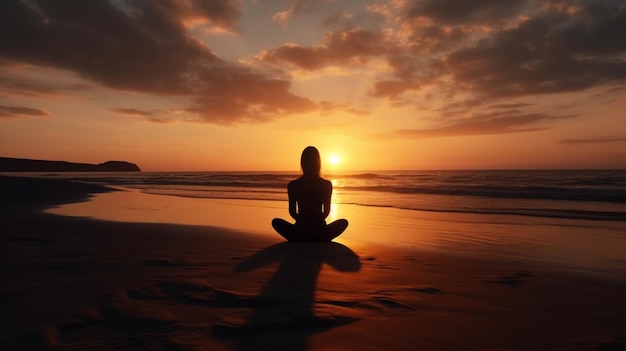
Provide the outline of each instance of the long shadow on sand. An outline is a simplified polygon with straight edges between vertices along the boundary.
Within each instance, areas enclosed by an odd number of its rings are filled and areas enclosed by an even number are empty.
[[[277,350],[307,350],[307,339],[311,334],[332,329],[359,320],[353,316],[327,311],[315,314],[315,294],[318,275],[324,263],[341,272],[355,272],[360,270],[361,266],[359,258],[355,253],[345,246],[337,243],[290,243],[286,242],[271,246],[257,253],[238,264],[234,269],[237,273],[256,269],[271,264],[278,263],[277,269],[255,300],[259,302],[244,316],[239,316],[229,321],[227,317],[223,322],[213,326],[213,332],[219,337],[238,341],[235,350],[256,350],[260,349]]]

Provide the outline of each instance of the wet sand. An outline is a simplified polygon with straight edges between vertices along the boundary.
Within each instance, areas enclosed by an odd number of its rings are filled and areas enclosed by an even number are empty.
[[[281,202],[194,199],[144,194],[70,182],[0,176],[0,188],[3,192],[1,222],[0,342],[3,349],[102,350],[114,349],[195,350],[248,350],[271,349],[308,350],[456,350],[488,349],[525,350],[534,349],[595,350],[626,349],[626,250],[623,223],[421,212],[339,205],[335,216],[349,218],[351,227],[333,244],[288,244],[270,230],[271,217],[287,217]]]

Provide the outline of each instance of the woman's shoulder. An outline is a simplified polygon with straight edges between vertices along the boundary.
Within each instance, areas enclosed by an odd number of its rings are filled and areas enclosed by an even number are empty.
[[[302,177],[300,177],[298,178],[293,180],[288,183],[288,187],[289,189],[302,187],[306,181],[307,180]]]
[[[299,177],[295,179],[288,182],[290,183],[287,184],[291,185],[294,185],[302,182],[303,181],[303,177]]]
[[[288,187],[294,187],[309,186],[312,184],[322,184],[325,186],[332,186],[332,183],[328,180],[325,179],[321,177],[312,177],[303,176],[291,181],[288,183]]]
[[[327,190],[332,189],[332,182],[328,180],[321,177],[319,177],[317,182],[318,186],[322,187]]]
[[[328,186],[332,186],[332,182],[331,181],[324,178],[320,178],[323,182],[324,184]]]

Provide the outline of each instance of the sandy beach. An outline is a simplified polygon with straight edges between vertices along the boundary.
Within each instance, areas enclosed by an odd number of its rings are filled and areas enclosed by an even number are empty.
[[[349,219],[350,228],[332,244],[290,244],[271,231],[271,218],[288,216],[283,202],[271,201],[197,199],[145,194],[135,190],[106,188],[101,186],[57,180],[0,177],[2,196],[1,228],[0,341],[3,350],[31,349],[76,350],[540,350],[626,350],[626,226],[623,222],[595,221],[411,211],[343,205],[332,216]]]

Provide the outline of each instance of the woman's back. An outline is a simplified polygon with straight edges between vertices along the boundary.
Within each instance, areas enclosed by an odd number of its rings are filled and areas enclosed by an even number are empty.
[[[288,188],[289,197],[295,201],[297,206],[297,212],[296,223],[304,225],[318,225],[325,224],[325,219],[328,215],[330,204],[330,200],[332,192],[332,183],[329,181],[317,176],[303,176],[289,183]]]

